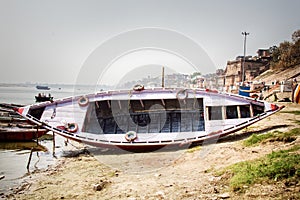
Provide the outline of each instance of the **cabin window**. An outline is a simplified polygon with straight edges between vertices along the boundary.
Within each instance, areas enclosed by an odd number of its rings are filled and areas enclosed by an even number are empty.
[[[145,110],[144,103],[143,101],[137,100],[131,100],[130,103],[130,112],[136,112],[140,111]]]
[[[164,133],[181,132],[200,131],[204,131],[205,127],[203,107],[203,99],[190,99],[185,102],[174,99],[165,99],[163,100],[143,100],[142,102],[139,100],[133,100],[129,102],[128,100],[106,100],[89,103],[89,106],[84,120],[83,131],[96,134],[123,134],[131,130],[135,131],[138,133],[157,133],[161,132]],[[153,105],[159,105],[154,109]]]
[[[166,110],[176,110],[181,108],[181,106],[178,100],[176,99],[166,99],[164,100],[166,105]]]
[[[45,106],[42,107],[34,109],[30,109],[29,111],[29,115],[30,115],[39,120],[40,120],[43,113],[45,109]]]
[[[263,113],[264,111],[264,106],[260,106],[258,105],[252,104],[253,112],[254,116],[256,116]]]
[[[241,118],[250,118],[251,117],[250,112],[250,105],[240,105],[240,110]]]
[[[153,108],[154,104],[157,108],[164,108],[164,107],[161,100],[159,99],[155,99],[157,100],[143,100],[144,108],[146,110],[154,110],[154,106]]]
[[[238,118],[238,115],[237,106],[226,106],[226,119],[234,119]]]
[[[151,120],[149,114],[147,113],[141,113],[139,114],[133,114],[135,115],[131,114],[130,116],[133,121],[136,125],[141,126],[143,127],[148,125],[149,123],[150,125]]]
[[[94,103],[89,103],[88,109],[87,110],[86,115],[83,126],[82,130],[83,132],[87,132],[91,133],[98,134],[102,133],[103,131],[98,121],[97,115],[95,111],[96,111],[96,107]]]
[[[221,120],[223,119],[222,114],[222,106],[208,106],[208,112],[209,120]]]

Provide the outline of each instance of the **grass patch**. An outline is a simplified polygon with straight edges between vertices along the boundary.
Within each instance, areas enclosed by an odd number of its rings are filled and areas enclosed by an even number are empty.
[[[254,134],[250,137],[247,139],[243,141],[243,145],[246,146],[252,146],[261,143],[268,142],[266,141],[272,142],[276,141],[291,142],[295,140],[297,135],[300,135],[300,128],[295,128],[287,132],[283,132],[277,131],[269,132],[265,134],[259,134],[261,135]]]
[[[187,149],[188,154],[189,153],[193,153],[193,152],[201,150],[201,146],[197,146]]]
[[[299,182],[300,174],[300,156],[299,152],[297,153],[300,149],[300,144],[289,149],[270,153],[262,158],[252,161],[247,161],[238,163],[231,166],[225,169],[222,174],[229,173],[231,177],[229,181],[230,189],[234,191],[238,191],[242,190],[244,185],[250,185],[258,182],[267,181],[277,181],[286,179],[286,180]]]
[[[300,115],[300,110],[295,110],[293,111],[281,111],[281,113],[287,113],[291,114]]]

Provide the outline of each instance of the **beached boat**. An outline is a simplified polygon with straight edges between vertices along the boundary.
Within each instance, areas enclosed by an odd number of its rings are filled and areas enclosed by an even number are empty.
[[[0,127],[0,142],[15,141],[29,141],[34,140],[46,134],[49,130],[48,130],[44,128],[37,129],[31,128],[10,127]]]
[[[168,145],[181,145],[195,143],[209,139],[217,139],[244,128],[269,116],[284,108],[277,105],[247,97],[215,91],[199,89],[165,88],[156,88],[146,89],[140,86],[132,90],[104,91],[94,94],[58,99],[52,102],[45,102],[22,107],[17,110],[19,114],[37,124],[62,136],[94,146],[107,147],[117,147],[128,150],[159,148]]]

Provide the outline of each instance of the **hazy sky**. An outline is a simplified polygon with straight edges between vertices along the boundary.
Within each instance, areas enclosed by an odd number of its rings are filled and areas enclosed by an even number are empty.
[[[243,37],[241,32],[245,31],[250,32],[247,42],[247,54],[255,55],[258,48],[268,48],[285,40],[291,40],[291,34],[300,28],[300,0],[294,0],[202,0],[79,0],[53,0],[49,1],[33,0],[0,0],[0,83],[26,82],[53,83],[75,83],[82,67],[91,54],[105,42],[124,32],[145,27],[154,27],[173,31],[183,35],[197,43],[203,49],[214,64],[214,67],[205,67],[202,73],[214,72],[216,68],[225,68],[227,60],[233,60],[237,56],[243,54]],[[101,59],[115,58],[120,55],[107,52]],[[155,62],[145,61],[142,65],[153,64],[157,65],[160,59]],[[116,73],[124,73],[125,66],[121,71],[115,66]],[[127,60],[128,65],[137,65]],[[177,42],[171,39],[169,44]],[[129,58],[139,54],[130,54]],[[158,44],[161,38],[157,36]],[[111,49],[118,48],[112,45]],[[152,39],[157,37],[154,34]],[[111,58],[107,55],[111,53]]]

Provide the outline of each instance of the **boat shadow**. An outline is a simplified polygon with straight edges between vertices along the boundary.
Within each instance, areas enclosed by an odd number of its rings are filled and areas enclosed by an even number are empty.
[[[176,152],[184,150],[189,148],[189,145],[187,144],[184,146],[182,146],[178,148],[178,145],[168,145],[161,147],[156,147],[144,149],[138,149],[126,150],[121,148],[115,147],[117,148],[107,148],[93,147],[89,147],[87,150],[90,154],[95,155],[115,155],[134,154],[155,153],[161,153]]]
[[[184,151],[184,150],[198,146],[220,143],[240,141],[245,139],[249,137],[254,134],[258,134],[257,135],[281,128],[285,128],[291,126],[289,125],[284,124],[282,125],[277,125],[271,126],[256,130],[247,131],[247,129],[245,129],[238,133],[229,135],[222,138],[206,140],[203,141],[190,144],[186,144],[182,146],[174,145],[167,145],[163,147],[157,147],[153,149],[135,150],[125,150],[121,148],[116,147],[114,148],[103,148],[97,147],[87,146],[83,149],[72,151],[72,150],[64,153],[63,157],[77,157],[83,154],[88,154],[96,156],[103,155],[122,155],[126,154],[147,153],[162,153],[173,152]]]

